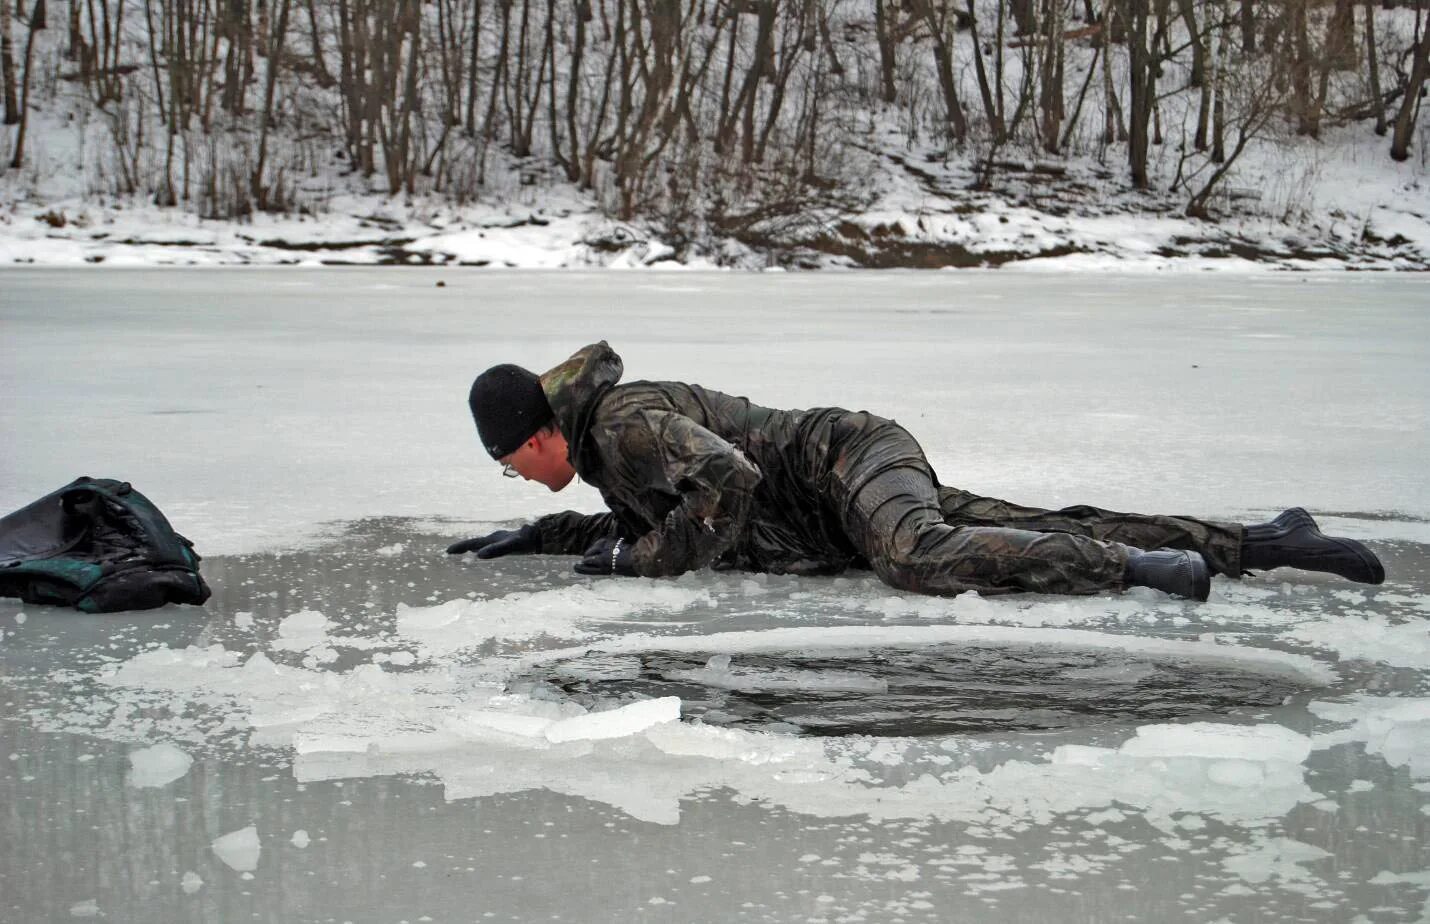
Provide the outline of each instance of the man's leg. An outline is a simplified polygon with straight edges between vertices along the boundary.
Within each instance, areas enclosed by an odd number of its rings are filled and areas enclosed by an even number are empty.
[[[1005,501],[978,496],[964,490],[940,486],[937,492],[943,521],[953,526],[1003,527],[1045,532],[1067,533],[1144,549],[1179,549],[1199,552],[1213,572],[1238,578],[1241,574],[1244,526],[1234,523],[1204,521],[1186,517],[1146,515],[1114,512],[1083,505],[1051,510],[1019,506]]]
[[[875,474],[843,498],[842,516],[848,537],[882,580],[899,589],[939,595],[954,595],[972,589],[986,594],[1021,591],[1067,594],[1089,594],[1123,587],[1129,553],[1127,547],[1066,532],[1044,532],[993,526],[952,526],[944,521],[933,480],[925,470],[901,467]]]
[[[863,412],[841,418],[834,431],[834,460],[823,486],[850,542],[876,573],[894,588],[950,596],[969,590],[991,593],[1022,591],[1071,594],[1088,594],[1123,586],[1130,551],[1124,546],[1066,532],[1041,532],[988,524],[949,525],[940,508],[940,494],[931,469],[915,437],[894,422]]]

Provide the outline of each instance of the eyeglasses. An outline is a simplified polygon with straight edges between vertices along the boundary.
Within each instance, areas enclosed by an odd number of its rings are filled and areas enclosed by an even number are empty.
[[[507,478],[515,478],[519,476],[519,472],[510,464],[502,464],[502,475]]]

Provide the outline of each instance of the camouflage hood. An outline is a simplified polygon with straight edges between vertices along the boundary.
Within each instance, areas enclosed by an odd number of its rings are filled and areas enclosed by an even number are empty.
[[[580,349],[570,357],[540,376],[542,386],[561,432],[569,444],[568,458],[582,477],[587,477],[600,465],[590,438],[590,427],[600,400],[622,377],[623,362],[605,340]]]

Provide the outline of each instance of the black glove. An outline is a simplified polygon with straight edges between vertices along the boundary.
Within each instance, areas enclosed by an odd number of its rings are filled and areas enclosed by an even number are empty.
[[[461,554],[475,550],[479,559],[489,559],[511,554],[531,554],[540,552],[542,543],[539,529],[533,524],[527,524],[516,530],[499,530],[484,536],[469,539],[452,544],[446,550],[447,554]]]
[[[621,538],[599,540],[587,549],[582,560],[574,566],[575,572],[587,575],[607,575],[636,576],[633,559],[634,542]]]

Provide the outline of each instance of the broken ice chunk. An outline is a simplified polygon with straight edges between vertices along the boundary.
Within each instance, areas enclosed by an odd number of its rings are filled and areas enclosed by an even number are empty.
[[[235,871],[246,872],[256,869],[261,849],[256,827],[252,825],[222,836],[212,842],[212,849],[219,859]]]
[[[613,710],[574,717],[555,722],[545,730],[545,737],[552,742],[617,738],[635,734],[660,723],[679,720],[681,702],[678,697],[664,697],[638,702]]]
[[[1297,765],[1305,760],[1311,749],[1311,739],[1288,728],[1272,724],[1244,726],[1204,722],[1149,725],[1138,728],[1136,737],[1124,744],[1120,750],[1123,754],[1139,757],[1195,757],[1216,759],[1262,761],[1281,761]]]
[[[204,883],[197,873],[188,870],[181,879],[180,887],[185,894],[192,894],[201,889]]]
[[[456,713],[449,716],[443,726],[463,737],[488,738],[492,732],[524,738],[540,739],[544,732],[554,724],[553,719],[542,716],[494,710],[473,710],[462,713]]]
[[[169,743],[161,743],[151,747],[134,751],[129,754],[131,769],[128,778],[128,785],[139,788],[161,787],[183,777],[191,767],[193,760],[186,752]]]
[[[296,847],[302,849],[307,847],[310,843],[310,837],[304,828],[295,831],[291,838],[291,843]]]
[[[284,638],[311,638],[323,636],[331,625],[321,612],[313,610],[304,610],[295,613],[283,619],[279,625],[279,635]]]

